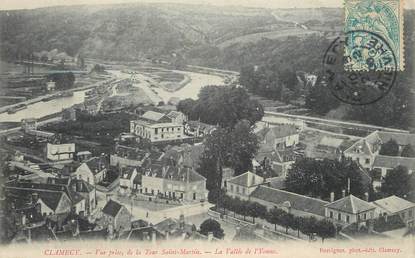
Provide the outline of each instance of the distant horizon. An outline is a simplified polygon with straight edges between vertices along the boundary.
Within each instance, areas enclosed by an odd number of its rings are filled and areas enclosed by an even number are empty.
[[[215,6],[235,6],[257,8],[281,9],[288,8],[314,8],[325,7],[340,8],[343,4],[343,0],[3,0],[1,5],[0,10],[12,10],[35,9],[49,7],[69,6],[90,5],[100,5],[123,4],[132,4],[136,3],[149,4],[199,4]]]

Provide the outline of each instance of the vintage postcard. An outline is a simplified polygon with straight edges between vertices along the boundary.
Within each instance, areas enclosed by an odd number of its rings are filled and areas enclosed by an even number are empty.
[[[81,0],[19,1],[3,0],[0,6],[0,258],[43,258],[66,257],[80,258],[227,257],[361,257],[410,258],[415,254],[415,38],[415,1],[392,0],[167,0]]]

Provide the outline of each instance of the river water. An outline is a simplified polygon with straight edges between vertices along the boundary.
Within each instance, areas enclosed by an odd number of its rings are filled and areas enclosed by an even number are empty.
[[[39,102],[28,105],[26,109],[17,112],[13,114],[3,113],[0,114],[0,122],[19,122],[25,118],[39,118],[56,113],[60,112],[64,109],[80,103],[84,102],[85,98],[85,92],[89,90],[84,90],[80,91],[76,91],[73,96],[54,99],[46,102]],[[191,81],[178,91],[174,92],[169,92],[159,88],[154,88],[160,98],[166,103],[172,97],[177,97],[181,99],[189,98],[196,99],[201,88],[207,85],[224,85],[224,78],[220,77],[221,76],[182,71],[173,71],[176,72],[185,74],[190,77]],[[119,78],[129,78],[131,75],[124,74],[119,71],[110,71]],[[147,87],[144,84],[143,87]]]

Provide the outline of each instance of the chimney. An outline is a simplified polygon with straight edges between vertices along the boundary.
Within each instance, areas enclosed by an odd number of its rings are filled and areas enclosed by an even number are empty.
[[[330,202],[334,202],[334,198],[335,198],[334,192],[331,192],[330,195]]]
[[[208,240],[210,243],[213,239],[213,232],[208,232]]]
[[[156,242],[156,232],[154,229],[151,234],[151,240],[154,245]]]
[[[342,198],[344,198],[346,193],[346,192],[343,188],[342,193]]]
[[[365,191],[364,196],[365,201],[367,201],[368,203],[369,199],[369,195],[367,191],[366,193]]]

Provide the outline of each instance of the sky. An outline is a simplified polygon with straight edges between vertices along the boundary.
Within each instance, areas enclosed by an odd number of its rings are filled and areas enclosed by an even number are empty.
[[[344,0],[1,0],[0,10],[29,9],[51,6],[62,5],[98,4],[110,4],[138,2],[162,3],[167,2],[199,4],[208,4],[221,6],[226,5],[239,5],[249,7],[287,8],[300,7],[341,7]],[[406,0],[409,1],[413,0]]]
[[[294,8],[325,7],[342,7],[345,0],[1,0],[0,10],[29,9],[43,7],[65,5],[103,4],[135,3],[133,2],[142,3],[162,3],[169,2],[176,3],[199,4],[206,4],[222,6],[225,5],[233,5],[249,7],[274,8]],[[411,9],[415,9],[415,0],[405,0],[405,8]]]

